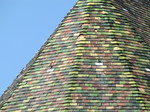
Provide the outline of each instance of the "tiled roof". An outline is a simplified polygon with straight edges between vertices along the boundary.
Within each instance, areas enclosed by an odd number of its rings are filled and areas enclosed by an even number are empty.
[[[22,71],[10,87],[6,90],[1,98],[0,104],[1,106],[0,112],[32,112],[36,111],[43,112],[150,112],[150,40],[149,36],[150,24],[149,20],[150,18],[150,5],[149,0],[141,1],[143,0],[79,0],[67,15],[62,22],[36,55]]]

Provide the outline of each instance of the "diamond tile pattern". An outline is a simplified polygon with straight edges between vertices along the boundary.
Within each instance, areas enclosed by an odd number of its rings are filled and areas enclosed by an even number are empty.
[[[150,9],[148,0],[146,3],[141,0],[132,0],[134,1],[126,0],[79,0],[67,15],[62,22],[51,36],[45,43],[33,59],[28,63],[26,67],[15,80],[14,82],[5,92],[1,98],[1,107],[0,112],[75,112],[150,112],[150,63],[149,30],[149,9]]]

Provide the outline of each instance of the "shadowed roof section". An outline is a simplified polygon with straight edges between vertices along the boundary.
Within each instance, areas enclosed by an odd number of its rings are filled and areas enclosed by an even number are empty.
[[[150,36],[150,21],[149,23],[150,15],[150,5],[149,0],[78,0],[74,7],[70,11],[54,32],[48,39],[34,57],[21,72],[10,87],[5,91],[0,100],[0,112],[22,112],[26,111],[53,112],[146,112],[150,111]]]
[[[123,16],[130,22],[133,27],[134,25],[134,30],[136,31],[138,35],[142,37],[147,44],[150,45],[150,1],[148,0],[112,0],[114,4]]]

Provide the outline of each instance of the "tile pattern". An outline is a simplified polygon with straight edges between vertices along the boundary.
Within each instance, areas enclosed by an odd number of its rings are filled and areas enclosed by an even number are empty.
[[[127,20],[130,21],[131,25],[135,27],[134,28],[133,30],[135,30],[138,35],[142,37],[145,41],[146,42],[150,45],[150,1],[148,0],[112,0],[115,5],[120,12],[125,17],[126,17]]]
[[[148,44],[144,41],[150,37],[146,37],[148,32],[143,32],[144,36],[140,35],[141,27],[149,28],[145,24],[141,24],[141,26],[135,30],[135,24],[130,20],[131,14],[129,18],[125,13],[127,12],[120,11],[122,7],[118,2],[124,0],[79,0],[67,15],[59,26],[27,66],[20,74],[13,84],[8,89],[1,98],[1,107],[0,112],[43,112],[146,112],[150,111],[150,50]],[[143,17],[141,21],[146,21]]]

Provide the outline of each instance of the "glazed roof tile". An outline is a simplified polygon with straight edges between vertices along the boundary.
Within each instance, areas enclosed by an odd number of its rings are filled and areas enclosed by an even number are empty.
[[[150,12],[150,5],[149,0],[79,0],[66,16],[62,22],[41,48],[35,56],[20,73],[9,88],[3,94],[0,101],[0,112],[10,112],[37,111],[60,112],[135,112],[146,112],[150,111],[150,45],[150,30],[149,18]]]

